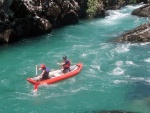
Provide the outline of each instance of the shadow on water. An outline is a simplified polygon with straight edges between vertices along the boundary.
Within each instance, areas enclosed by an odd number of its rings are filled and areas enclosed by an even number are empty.
[[[135,108],[141,111],[141,113],[149,113],[150,109],[150,86],[149,82],[143,81],[137,81],[139,82],[134,82],[136,83],[132,84],[131,88],[128,92],[126,96],[126,98],[129,102],[129,106],[130,106],[134,107],[132,108],[137,107]]]
[[[137,113],[139,112],[135,112],[123,111],[114,110],[112,111],[87,111],[84,113]]]
[[[127,96],[126,96],[128,100],[134,100],[141,99],[150,98],[150,89],[149,91],[150,87],[150,84],[144,81],[139,81],[135,83],[134,83],[132,87],[132,90],[128,92]]]

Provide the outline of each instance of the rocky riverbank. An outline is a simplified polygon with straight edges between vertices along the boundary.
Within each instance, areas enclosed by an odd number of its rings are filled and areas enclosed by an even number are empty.
[[[143,24],[136,28],[132,30],[131,30],[128,32],[122,35],[120,38],[116,39],[117,42],[130,42],[134,43],[143,42],[150,42],[150,22],[148,23]]]
[[[66,25],[77,24],[81,18],[94,17],[105,17],[107,14],[107,10],[112,9],[118,9],[132,2],[129,1],[131,0],[95,0],[94,2],[90,0],[4,0],[0,2],[0,44],[8,43],[12,43],[22,39],[23,38],[28,38],[45,34],[46,33],[50,33],[54,27],[55,28],[61,27]],[[137,0],[138,2],[142,2],[146,3],[149,1],[145,0]],[[122,38],[119,40],[118,38],[118,42],[122,40],[126,38]],[[145,15],[149,15],[148,14],[144,11]],[[145,10],[143,6],[142,10]],[[149,12],[149,9],[145,9],[148,10]]]
[[[150,42],[150,22],[143,24],[134,29],[129,31],[130,32],[125,33],[120,37],[115,40],[118,42],[128,42],[137,43],[141,42],[139,43],[144,42]],[[147,4],[139,8],[132,11],[132,15],[138,16],[141,17],[150,17],[150,1],[149,4]]]
[[[78,3],[73,0],[68,1],[64,1],[64,0],[60,2],[59,0],[58,1],[54,0],[31,0],[33,1],[25,0],[24,1],[18,0],[12,0],[14,1],[10,1],[10,5],[6,8],[5,6],[1,5],[4,8],[1,8],[0,15],[1,15],[0,30],[0,43],[11,43],[21,39],[25,37],[28,38],[34,36],[38,36],[46,33],[50,33],[52,31],[52,27],[53,28],[59,27],[65,25],[74,24],[78,23],[79,19],[77,13],[78,12],[80,8],[78,4]],[[8,12],[6,14],[6,10],[4,11],[3,9],[7,9]],[[4,4],[6,2],[5,0]]]

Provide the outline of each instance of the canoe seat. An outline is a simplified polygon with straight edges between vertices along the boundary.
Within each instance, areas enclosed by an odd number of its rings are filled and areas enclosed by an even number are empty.
[[[78,69],[78,66],[76,65],[74,65],[70,67],[70,71],[74,71],[74,70]]]

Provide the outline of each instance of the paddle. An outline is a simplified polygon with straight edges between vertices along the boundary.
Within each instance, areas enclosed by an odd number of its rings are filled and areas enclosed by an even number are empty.
[[[39,85],[37,82],[34,86],[34,90],[36,93],[38,89],[38,85]]]
[[[38,69],[38,65],[36,65],[36,75],[37,77]]]
[[[38,89],[38,85],[39,85],[36,81],[36,84],[34,86],[34,91],[36,92]],[[36,65],[36,77],[38,74],[38,65]]]

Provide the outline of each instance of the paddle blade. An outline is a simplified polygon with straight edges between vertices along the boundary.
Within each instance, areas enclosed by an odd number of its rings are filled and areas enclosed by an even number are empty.
[[[37,82],[34,86],[34,91],[37,91],[38,90],[38,86]]]

